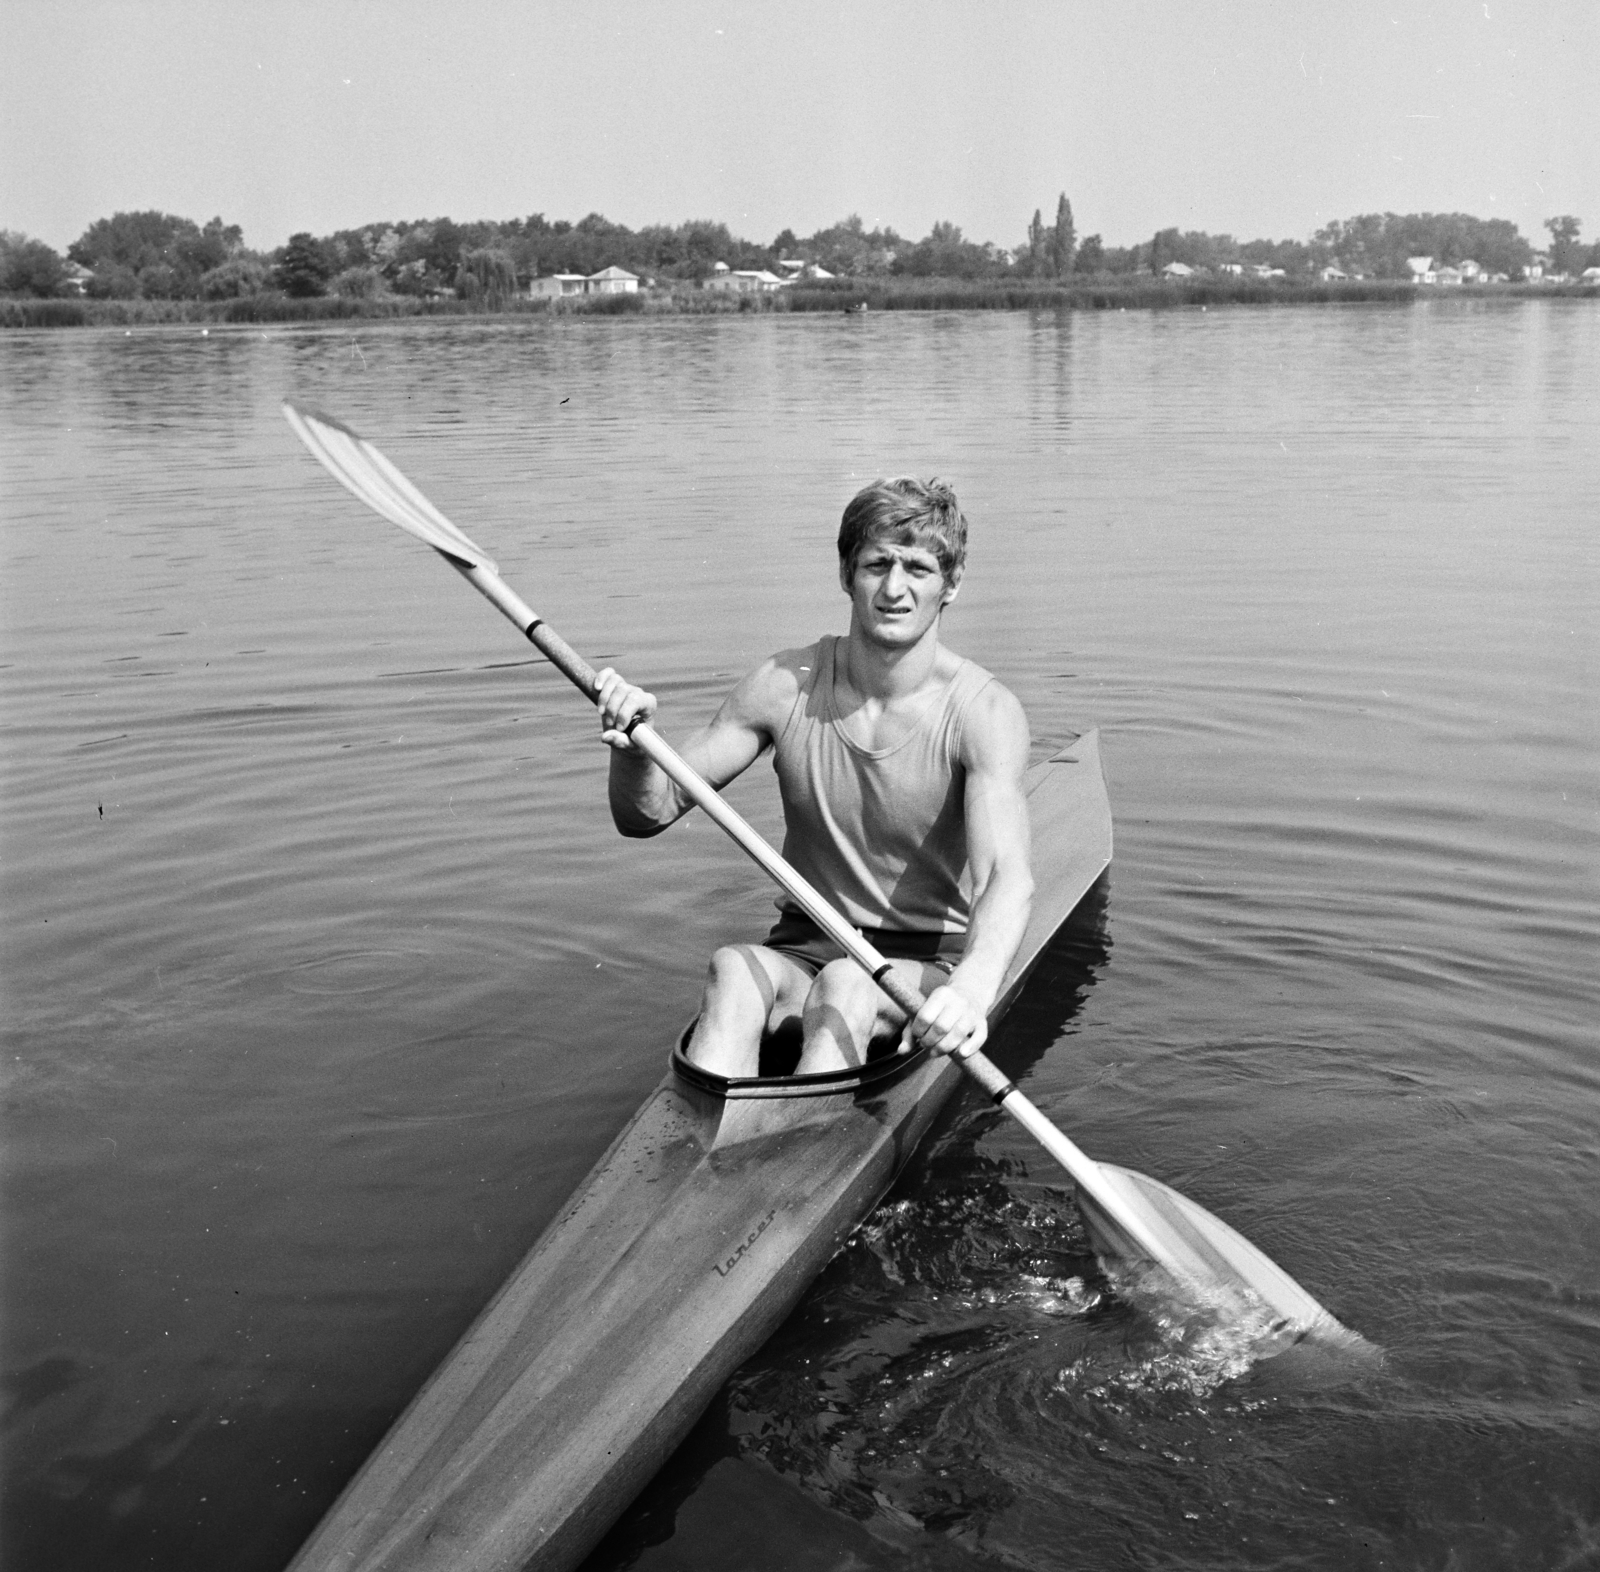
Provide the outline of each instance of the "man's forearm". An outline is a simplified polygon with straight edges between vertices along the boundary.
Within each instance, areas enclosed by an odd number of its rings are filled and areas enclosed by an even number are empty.
[[[975,901],[969,921],[968,942],[962,959],[952,976],[952,982],[986,1013],[998,996],[1007,971],[1022,942],[1030,916],[1033,887],[1031,875],[1025,869],[993,875]]]
[[[644,838],[656,835],[676,821],[686,811],[687,805],[668,776],[649,759],[641,755],[612,751],[608,785],[609,800],[614,822],[623,836]]]

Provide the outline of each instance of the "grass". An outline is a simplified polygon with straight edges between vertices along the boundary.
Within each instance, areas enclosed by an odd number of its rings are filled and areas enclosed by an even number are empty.
[[[1223,278],[1170,281],[1143,275],[1103,275],[1069,280],[969,280],[899,277],[808,282],[765,294],[735,294],[678,284],[663,290],[578,297],[556,301],[521,297],[493,302],[399,296],[294,298],[273,291],[221,301],[0,298],[0,329],[226,323],[294,323],[436,317],[710,315],[780,312],[840,312],[864,306],[872,311],[915,310],[1161,309],[1217,305],[1279,305],[1373,302],[1401,304],[1421,299],[1506,297],[1600,299],[1600,285],[1498,285],[1442,290],[1396,281],[1322,282]]]
[[[1300,304],[1339,301],[1408,301],[1417,295],[1414,285],[1380,280],[1337,283],[1227,279],[1169,281],[1144,275],[1090,277],[1068,281],[949,280],[900,277],[867,281],[841,280],[797,285],[786,291],[787,309],[795,311],[840,311],[864,304],[871,310],[1155,309],[1216,304]]]
[[[0,298],[0,328],[74,327],[86,325],[89,320],[86,301],[71,299]]]
[[[187,324],[322,322],[358,319],[381,320],[404,317],[516,315],[547,313],[550,302],[521,298],[493,306],[461,300],[425,300],[419,297],[392,295],[363,299],[338,296],[294,298],[275,291],[215,301],[128,299],[0,299],[0,327],[105,326],[141,326]]]

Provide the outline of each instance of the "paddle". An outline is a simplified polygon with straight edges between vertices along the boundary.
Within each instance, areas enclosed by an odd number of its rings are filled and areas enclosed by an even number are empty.
[[[1077,1188],[1080,1206],[1102,1253],[1122,1262],[1154,1264],[1187,1299],[1223,1317],[1256,1323],[1250,1352],[1268,1356],[1311,1336],[1349,1346],[1366,1346],[1258,1249],[1220,1220],[1171,1188],[1140,1173],[1092,1160],[1048,1120],[981,1051],[959,1057],[960,1065],[1067,1170]],[[500,578],[495,563],[437,510],[379,451],[339,421],[285,404],[284,416],[307,448],[357,499],[433,548],[506,616],[593,703],[597,698],[596,671]],[[924,997],[895,974],[883,957],[833,910],[827,899],[784,861],[648,723],[638,723],[630,732],[635,743],[859,964],[909,1018],[920,1010]]]

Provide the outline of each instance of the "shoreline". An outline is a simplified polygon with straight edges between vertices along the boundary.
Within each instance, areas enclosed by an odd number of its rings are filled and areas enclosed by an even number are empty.
[[[558,300],[517,297],[495,303],[398,296],[351,298],[332,296],[295,298],[272,292],[226,300],[0,299],[0,328],[126,327],[193,324],[219,325],[476,318],[863,312],[907,310],[1156,310],[1215,305],[1276,306],[1358,303],[1399,305],[1435,299],[1600,299],[1600,284],[1511,283],[1454,287],[1422,286],[1394,279],[1334,282],[1222,279],[1172,281],[1143,277],[1102,277],[1069,283],[900,277],[791,285],[780,292],[740,294],[694,288],[674,288]]]

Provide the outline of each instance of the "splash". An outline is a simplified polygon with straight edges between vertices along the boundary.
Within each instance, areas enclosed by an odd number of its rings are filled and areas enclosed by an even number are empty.
[[[1085,1316],[1101,1304],[1103,1295],[1079,1276],[1057,1277],[1022,1274],[1011,1287],[984,1287],[973,1298],[973,1304],[994,1308],[1016,1308],[1053,1318],[1073,1318]]]
[[[1125,1342],[1122,1361],[1108,1369],[1104,1354],[1085,1356],[1060,1369],[1057,1388],[1097,1396],[1140,1393],[1181,1394],[1200,1401],[1249,1373],[1259,1362],[1278,1359],[1303,1347],[1321,1351],[1331,1338],[1294,1327],[1268,1303],[1239,1285],[1202,1292],[1179,1286],[1161,1269],[1146,1262],[1114,1265],[1107,1273],[1112,1294],[1135,1312],[1137,1331]],[[1328,1318],[1340,1347],[1372,1348]]]

